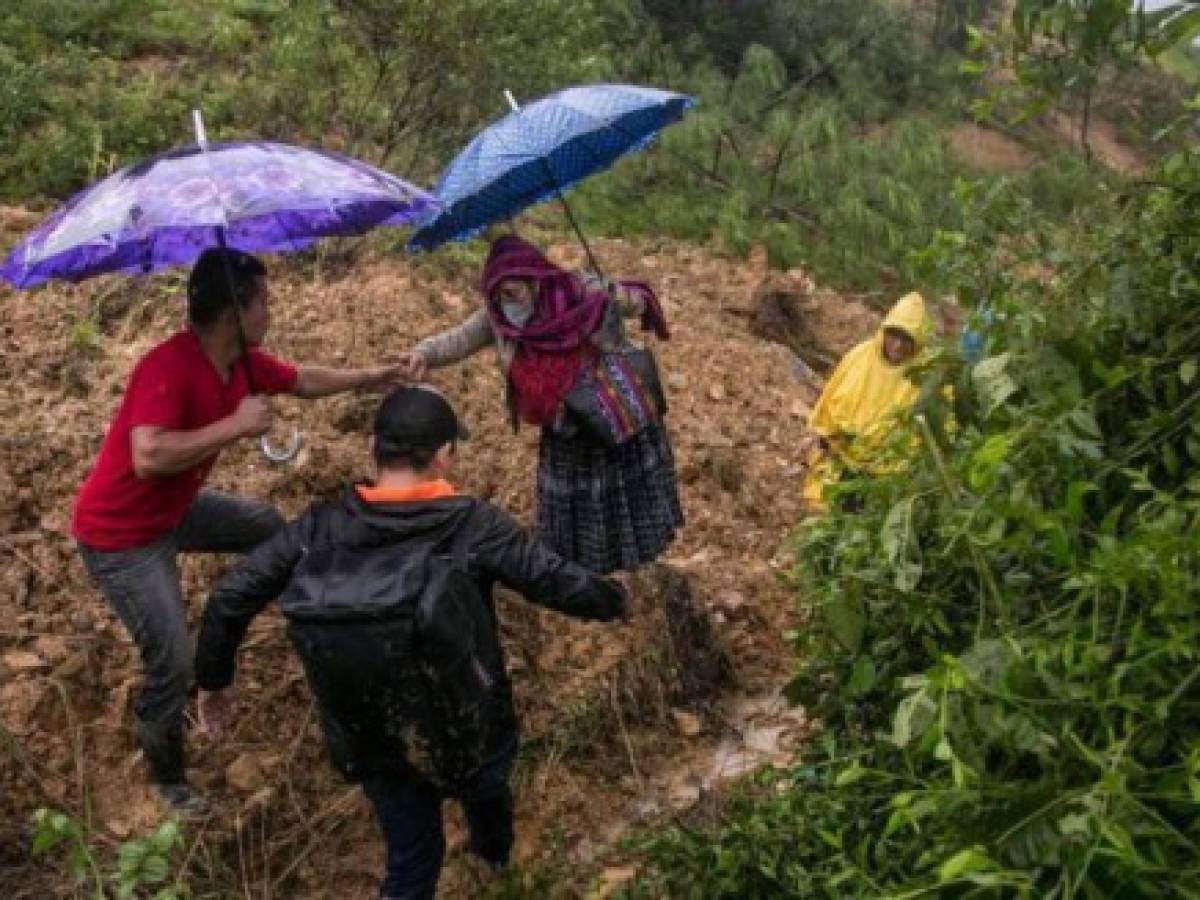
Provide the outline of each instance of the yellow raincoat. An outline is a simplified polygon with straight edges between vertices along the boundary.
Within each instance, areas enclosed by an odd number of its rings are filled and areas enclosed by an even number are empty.
[[[930,332],[930,324],[921,295],[914,292],[903,296],[886,316],[874,337],[855,346],[842,359],[830,377],[810,417],[810,427],[829,442],[835,458],[823,457],[813,463],[803,491],[804,500],[818,509],[824,509],[823,493],[825,485],[836,480],[845,464],[867,471],[880,469],[871,463],[873,455],[886,438],[895,415],[911,407],[918,394],[918,387],[904,375],[907,363],[898,366],[889,363],[883,353],[885,329],[902,330],[913,339],[920,353]]]

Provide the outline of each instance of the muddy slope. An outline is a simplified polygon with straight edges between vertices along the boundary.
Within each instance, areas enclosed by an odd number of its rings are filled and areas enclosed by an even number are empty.
[[[596,247],[612,272],[646,279],[658,288],[674,331],[671,342],[657,346],[672,406],[670,418],[688,522],[664,562],[642,574],[638,616],[621,627],[575,623],[507,597],[502,604],[505,636],[523,718],[525,748],[518,766],[518,861],[560,873],[566,891],[586,893],[593,866],[626,828],[688,805],[756,762],[779,758],[804,730],[803,718],[770,700],[789,664],[780,633],[790,624],[785,538],[796,521],[806,418],[820,380],[787,346],[760,338],[763,269],[669,242],[637,246],[612,240]],[[130,700],[138,679],[135,655],[120,625],[87,582],[67,532],[72,496],[90,463],[134,360],[182,322],[181,279],[170,276],[146,280],[108,279],[29,294],[0,291],[0,824],[0,896],[33,898],[70,892],[60,873],[26,859],[29,812],[42,804],[63,807],[88,820],[101,849],[148,828],[159,814],[129,732]],[[382,866],[382,854],[367,804],[325,764],[307,688],[275,612],[258,619],[241,656],[239,725],[221,741],[195,746],[192,771],[218,802],[217,815],[189,833],[189,876],[198,894],[309,897],[370,896]],[[272,349],[286,358],[332,364],[370,362],[466,316],[474,306],[472,270],[437,257],[422,262],[368,257],[350,269],[296,260],[275,264]],[[274,468],[249,447],[227,452],[215,471],[214,485],[275,502],[287,513],[365,473],[366,431],[374,404],[371,398],[343,397],[313,403],[285,402],[282,415],[305,433],[306,447],[296,464]],[[475,436],[461,457],[462,488],[530,518],[537,435],[528,428],[514,437],[502,409],[500,379],[490,351],[435,378],[456,399]],[[874,329],[876,314],[846,298],[816,290],[802,272],[773,277],[767,294],[793,293],[783,304],[799,314],[803,348],[814,345],[816,367]],[[185,557],[182,570],[194,622],[208,587],[231,560]],[[472,896],[457,813],[451,810],[451,848],[442,896]],[[579,252],[566,244],[553,248],[561,262],[579,263]]]

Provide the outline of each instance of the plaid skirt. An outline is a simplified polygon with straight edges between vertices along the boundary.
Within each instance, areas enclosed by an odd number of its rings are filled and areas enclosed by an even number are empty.
[[[567,436],[543,428],[540,442],[537,484],[538,529],[542,538],[558,553],[601,575],[617,570],[629,570],[654,559],[668,546],[683,521],[673,454],[665,426],[658,424],[647,428],[617,447],[605,447],[583,437]]]

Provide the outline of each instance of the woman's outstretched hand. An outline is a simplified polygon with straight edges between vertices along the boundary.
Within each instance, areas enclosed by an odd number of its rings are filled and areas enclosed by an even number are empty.
[[[428,374],[428,366],[423,356],[415,350],[404,354],[400,357],[397,365],[404,378],[411,383],[418,383],[424,381]]]

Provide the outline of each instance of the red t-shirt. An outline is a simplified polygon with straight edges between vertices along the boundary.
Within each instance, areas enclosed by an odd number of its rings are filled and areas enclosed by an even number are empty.
[[[127,549],[150,543],[178,525],[211,471],[217,454],[189,469],[176,474],[142,479],[134,475],[131,430],[138,426],[157,426],[172,430],[188,431],[203,428],[233,413],[247,393],[244,362],[236,362],[229,381],[225,383],[193,332],[185,329],[155,347],[138,362],[132,373],[122,402],[107,433],[94,466],[76,498],[72,532],[79,541],[94,548],[109,551]],[[298,377],[296,368],[253,348],[249,352],[256,389],[259,393],[274,394],[290,391]]]

